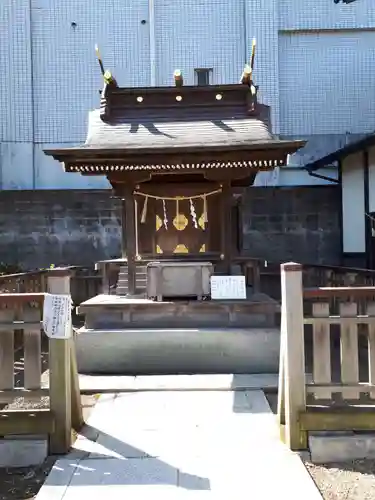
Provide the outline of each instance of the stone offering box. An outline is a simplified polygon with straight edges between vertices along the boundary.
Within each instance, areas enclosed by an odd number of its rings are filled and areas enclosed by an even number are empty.
[[[210,295],[210,278],[213,273],[213,267],[212,263],[206,262],[152,262],[147,265],[147,297],[161,301],[163,297],[174,298],[180,298],[195,297],[199,300]]]

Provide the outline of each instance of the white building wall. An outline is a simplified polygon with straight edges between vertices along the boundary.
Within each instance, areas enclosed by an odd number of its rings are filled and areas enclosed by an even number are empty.
[[[335,5],[333,0],[316,0],[312,1],[294,0],[278,0],[279,12],[279,26],[280,30],[290,30],[294,31],[299,30],[309,31],[316,30],[362,29],[371,28],[375,27],[375,12],[373,0],[358,0],[350,4],[345,4],[341,2]]]
[[[245,63],[245,35],[244,0],[214,0],[198,1],[154,0],[155,34],[155,49],[156,85],[168,85],[173,84],[173,73],[175,69],[181,69],[186,84],[194,86],[194,68],[212,68],[212,83],[237,83],[239,79]]]
[[[0,64],[2,79],[1,78],[0,107],[1,116],[0,125],[0,134],[1,142],[17,142],[22,143],[33,142],[32,86],[30,41],[30,21],[29,0],[1,0],[0,5]]]
[[[375,213],[375,148],[371,148],[369,151],[369,212],[374,213]],[[375,227],[375,224],[373,224],[373,227]]]
[[[250,56],[251,42],[254,37],[257,41],[255,70],[254,74],[255,78],[255,82],[259,87],[259,100],[265,104],[271,106],[271,118],[273,131],[279,134],[279,92],[278,59],[278,0],[245,0],[245,7],[246,31],[246,39],[248,40],[247,51],[247,60]]]
[[[364,181],[363,158],[363,152],[348,156],[342,163],[342,210],[343,232],[343,253],[357,253],[366,251],[365,224],[365,218]]]
[[[373,66],[375,47],[375,32],[371,31],[361,33],[345,31],[324,33],[310,32],[294,32],[280,34],[279,46],[280,109],[282,117],[281,133],[287,135],[301,135],[305,136],[318,135],[372,132],[375,128],[375,99],[371,98],[369,93],[375,86],[375,73]]]
[[[33,53],[35,137],[37,143],[78,143],[84,140],[86,133],[88,112],[98,106],[100,90],[102,86],[102,79],[95,53],[95,43],[99,45],[105,65],[112,70],[119,82],[125,86],[146,86],[150,85],[149,72],[149,34],[147,25],[142,25],[141,21],[148,18],[148,0],[100,0],[33,0],[32,20],[33,32]]]
[[[0,5],[0,61],[4,77],[0,101],[2,116],[0,124],[0,189],[30,189],[107,187],[109,183],[101,178],[84,178],[72,175],[64,175],[59,164],[42,153],[44,147],[75,145],[85,140],[88,111],[98,105],[101,77],[94,51],[94,44],[99,43],[106,67],[112,70],[122,86],[170,85],[174,68],[182,69],[187,83],[193,83],[195,67],[213,68],[212,83],[225,83],[238,81],[244,62],[248,60],[253,36],[257,39],[255,78],[260,87],[260,100],[271,106],[273,130],[285,136],[310,139],[311,148],[291,157],[291,166],[302,166],[328,146],[334,149],[345,141],[345,133],[362,133],[375,130],[374,105],[370,89],[374,88],[374,73],[372,63],[375,41],[375,11],[372,0],[360,0],[349,5],[335,4],[330,0],[303,2],[299,0],[125,0],[1,0]],[[288,170],[278,176],[279,182],[289,185],[308,182],[305,174]],[[339,30],[332,33],[320,30]]]

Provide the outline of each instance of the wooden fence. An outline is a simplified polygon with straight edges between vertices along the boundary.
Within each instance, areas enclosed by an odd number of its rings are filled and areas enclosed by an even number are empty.
[[[39,270],[13,274],[4,275],[0,275],[0,293],[42,293],[47,292],[47,278],[53,269],[48,270]],[[97,271],[91,268],[72,266],[68,268],[71,273],[71,280],[70,289],[73,303],[78,306],[82,302],[87,300],[101,293],[102,287],[102,281],[101,274]]]
[[[79,429],[83,422],[73,337],[69,340],[47,339],[42,329],[43,306],[45,294],[41,292],[32,293],[0,293],[0,402],[4,408],[0,411],[0,436],[13,435],[43,435],[48,434],[50,453],[55,454],[67,453],[71,445],[72,428]],[[49,292],[56,294],[70,294],[70,272],[66,269],[55,269],[45,274]],[[19,361],[15,355],[15,331],[23,333],[23,373],[21,378],[15,376],[19,370]],[[26,409],[27,405],[14,404],[15,399],[20,398],[35,404],[41,401],[46,396],[49,401],[47,408],[38,408]],[[42,381],[44,346],[48,353],[49,379]]]
[[[347,287],[303,288],[302,281],[303,272],[302,265],[291,263],[281,265],[282,306],[278,414],[279,422],[283,429],[286,443],[294,450],[306,449],[307,445],[307,435],[309,431],[375,430],[375,287]],[[312,330],[312,382],[308,381],[306,374],[306,365],[305,340],[308,324]],[[340,345],[338,352],[333,352],[334,344],[331,339],[335,333],[339,335]],[[360,337],[365,338],[367,343],[364,355],[360,348]],[[339,358],[337,371],[334,366],[335,355]]]
[[[303,263],[303,283],[305,287],[325,287],[329,286],[333,287],[344,286],[375,286],[375,270],[364,269],[339,266],[308,264]],[[280,269],[280,263],[272,263],[268,262],[266,266],[261,266],[260,273],[261,291],[269,295],[276,300],[281,300],[281,289],[280,284],[281,280]]]

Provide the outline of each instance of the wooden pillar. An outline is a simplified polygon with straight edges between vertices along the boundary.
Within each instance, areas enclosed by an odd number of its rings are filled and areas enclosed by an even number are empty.
[[[230,269],[232,258],[232,249],[233,245],[232,238],[232,221],[231,198],[231,189],[230,182],[226,181],[226,182],[222,184],[221,207],[221,251],[223,263],[224,264],[223,268],[226,273],[230,274]]]
[[[55,428],[50,437],[50,452],[53,454],[64,454],[68,452],[71,446],[72,435],[71,432],[72,426],[78,431],[83,424],[83,420],[75,349],[74,338],[64,340],[62,339],[50,339],[49,343],[50,389],[50,408],[55,420]],[[66,268],[56,268],[48,273],[48,293],[70,295],[70,270]]]
[[[121,199],[121,255],[123,259],[126,259],[127,255],[127,240],[126,235],[127,231],[126,222],[126,206],[125,199]]]
[[[301,427],[300,414],[306,412],[305,360],[304,343],[304,324],[303,301],[302,272],[302,265],[294,263],[281,264],[282,313],[281,325],[279,385],[278,406],[278,418],[280,423],[285,422],[285,444],[294,451],[307,449],[307,434]]]
[[[128,269],[128,293],[133,296],[136,292],[136,230],[135,226],[136,222],[135,215],[135,208],[133,190],[133,186],[125,186],[125,203],[126,247],[126,253]]]

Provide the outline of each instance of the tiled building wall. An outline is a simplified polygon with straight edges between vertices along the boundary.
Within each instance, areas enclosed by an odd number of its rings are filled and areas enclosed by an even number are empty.
[[[156,0],[154,11],[155,21],[156,85],[168,85],[172,83],[173,71],[177,68],[182,70],[186,84],[194,85],[194,68],[212,68],[211,83],[238,83],[245,61],[245,46],[250,42],[245,40],[245,23],[243,2],[223,0],[189,1]]]
[[[350,29],[360,29],[373,28],[375,24],[375,14],[374,5],[372,0],[357,0],[350,4],[345,4],[341,1],[339,4],[334,4],[334,0],[314,0],[313,2],[302,0],[278,0],[278,8],[279,30],[303,30],[307,31],[329,29],[329,30]]]
[[[106,67],[111,68],[122,85],[166,85],[171,81],[173,69],[181,68],[188,83],[193,83],[195,67],[213,68],[212,83],[237,82],[244,62],[248,59],[253,36],[257,38],[256,77],[262,101],[271,106],[273,130],[287,136],[309,139],[309,148],[292,158],[292,165],[301,165],[346,141],[346,133],[361,134],[375,129],[372,90],[375,82],[372,61],[375,46],[375,11],[372,0],[359,0],[348,5],[327,0],[308,2],[300,0],[123,0],[3,0],[0,4],[0,63],[5,73],[0,100],[2,115],[0,127],[0,189],[90,189],[110,187],[105,179],[66,175],[56,162],[42,153],[45,147],[74,145],[85,139],[88,110],[98,105],[101,77],[94,51],[95,43],[99,43]],[[302,176],[295,174],[296,184]]]
[[[368,31],[360,34],[356,32],[334,33],[289,33],[280,35],[279,46],[280,110],[283,117],[281,131],[285,135],[299,134],[303,135],[356,133],[371,132],[375,127],[375,99],[371,99],[371,89],[375,88],[375,72],[373,68],[373,55],[375,51],[375,32]],[[334,64],[336,69],[332,70]]]

